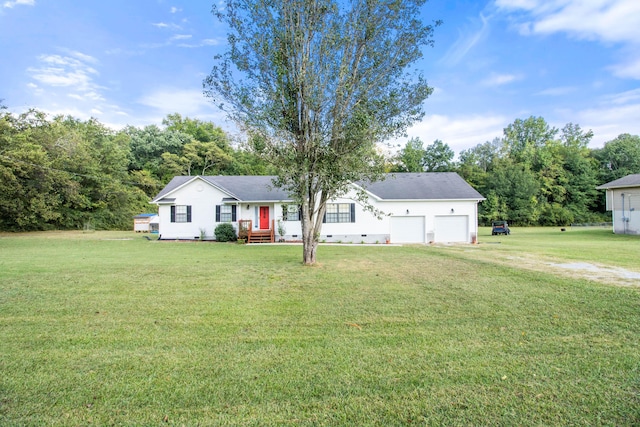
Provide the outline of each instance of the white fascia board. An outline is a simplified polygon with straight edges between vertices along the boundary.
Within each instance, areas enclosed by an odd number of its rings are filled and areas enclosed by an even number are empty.
[[[231,197],[234,198],[240,202],[242,201],[239,197],[231,192],[225,188],[216,183],[208,181],[208,180],[200,176],[196,177],[199,178],[214,188],[215,188],[224,193],[225,193]]]
[[[384,202],[474,202],[478,202],[486,200],[486,198],[476,198],[466,199],[468,198],[458,199],[448,198],[446,199],[378,199]]]
[[[351,183],[349,184],[353,187],[358,191],[363,191],[370,197],[376,200],[377,201],[383,201],[386,199],[383,199],[373,193],[365,188],[359,185],[354,183]]]
[[[271,200],[239,200],[238,203],[260,204],[281,203],[293,203],[293,200],[289,199],[283,200],[277,200],[273,199]]]
[[[212,183],[198,175],[189,180],[168,192],[158,199],[158,198],[154,199],[149,203],[156,204],[163,204],[159,201],[169,197],[173,193],[183,188],[192,183],[196,180],[200,180],[210,186],[219,190],[224,193],[228,194],[231,197],[238,198],[227,190],[220,187]]]
[[[616,189],[640,189],[640,185],[632,185],[627,184],[627,185],[606,186],[599,186],[595,188],[597,189],[611,190]]]

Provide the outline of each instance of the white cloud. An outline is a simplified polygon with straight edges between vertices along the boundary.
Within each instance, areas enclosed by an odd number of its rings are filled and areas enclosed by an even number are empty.
[[[200,43],[204,46],[216,46],[224,43],[217,39],[203,39]]]
[[[157,23],[152,23],[151,25],[161,29],[181,30],[183,28],[182,27],[176,24],[172,23],[159,22]]]
[[[622,78],[629,78],[637,80],[640,80],[640,59],[636,56],[634,56],[626,62],[610,66],[609,68],[615,76]]]
[[[608,67],[614,76],[621,78],[627,78],[640,80],[640,62],[637,58],[638,48],[640,44],[640,0],[593,0],[589,1],[579,0],[495,0],[495,4],[500,11],[511,13],[511,17],[516,21],[515,25],[522,35],[564,33],[574,38],[620,45],[626,52],[625,57],[630,58],[619,63]]]
[[[536,93],[536,95],[543,96],[563,96],[576,91],[577,89],[574,87],[568,86],[564,86],[562,87],[555,87],[546,89]]]
[[[12,1],[7,1],[3,3],[3,8],[12,8],[18,5],[33,6],[35,5],[35,0],[10,0]]]
[[[105,88],[98,84],[96,80],[99,76],[98,70],[93,66],[100,62],[94,57],[79,52],[62,49],[67,53],[65,55],[53,54],[40,55],[37,59],[38,63],[26,70],[32,81],[27,84],[32,93],[40,98],[44,104],[53,102],[54,106],[48,109],[65,113],[74,109],[76,106],[57,106],[54,102],[58,102],[65,98],[74,104],[83,103],[91,103],[84,108],[91,108],[95,103],[104,101],[103,92]]]
[[[619,134],[626,133],[640,135],[640,122],[638,118],[640,114],[640,88],[601,97],[600,99],[595,99],[592,107],[581,110],[564,110],[558,111],[558,116],[553,125],[561,128],[564,124],[569,122],[578,123],[585,130],[593,129],[594,135],[591,143],[591,147],[600,147],[606,142],[616,138]]]
[[[68,96],[74,96],[79,99],[86,98],[93,100],[103,100],[101,93],[102,87],[97,84],[94,80],[100,73],[88,63],[97,63],[96,59],[90,56],[77,52],[70,52],[71,56],[53,55],[42,55],[38,57],[39,65],[27,69],[28,74],[39,83],[40,87],[48,87],[52,88],[61,87],[69,89]]]
[[[480,14],[479,19],[471,23],[474,29],[465,33],[461,33],[456,41],[443,57],[442,62],[449,66],[457,65],[479,42],[485,39],[490,29],[489,23],[489,19],[482,14]]]
[[[184,40],[191,39],[192,37],[192,35],[182,34],[176,34],[170,38],[171,41],[180,40]]]
[[[518,75],[510,74],[502,74],[492,73],[489,77],[482,81],[483,86],[500,86],[511,83],[518,80],[522,79],[522,76]]]
[[[182,11],[182,9],[175,7],[171,7],[170,12],[170,13],[174,14]]]
[[[418,137],[427,145],[432,144],[437,138],[447,145],[456,153],[502,136],[503,129],[510,122],[506,117],[498,115],[476,115],[455,117],[435,114],[426,116],[421,122],[416,124],[407,131],[409,138]]]
[[[583,128],[594,130],[593,146],[601,146],[606,142],[611,140],[623,133],[628,133],[636,135],[640,135],[640,124],[637,118],[640,117],[640,103],[631,104],[614,107],[598,107],[582,111],[578,113],[578,119]]]
[[[151,123],[160,123],[162,119],[168,114],[178,112],[182,115],[203,120],[209,120],[221,126],[225,120],[225,116],[213,103],[210,99],[206,98],[200,90],[196,90],[175,88],[163,88],[155,91],[144,96],[138,100],[139,104],[149,107],[154,111],[153,116],[144,121]]]
[[[530,0],[524,1],[502,0],[496,0],[497,8],[508,11],[525,10],[531,15],[522,24],[533,33],[548,34],[563,32],[582,39],[597,40],[608,42],[637,43],[640,32],[640,2],[636,0],[594,0],[590,1],[576,0]]]
[[[640,102],[640,89],[634,89],[624,92],[610,95],[604,98],[603,97],[604,102],[609,104],[616,105],[626,104],[634,102]]]

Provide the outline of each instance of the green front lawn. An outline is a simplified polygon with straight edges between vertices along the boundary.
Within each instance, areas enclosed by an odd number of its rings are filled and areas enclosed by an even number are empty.
[[[618,286],[558,275],[553,269],[523,267],[512,259],[571,261],[604,263],[640,272],[640,237],[615,236],[608,230],[513,229],[511,236],[493,236],[483,228],[477,245],[395,247],[387,245],[329,245],[318,248],[319,266],[303,267],[301,246],[154,242],[133,233],[45,233],[0,235],[0,425],[348,425],[369,426],[430,425],[639,425],[640,419],[640,285]]]

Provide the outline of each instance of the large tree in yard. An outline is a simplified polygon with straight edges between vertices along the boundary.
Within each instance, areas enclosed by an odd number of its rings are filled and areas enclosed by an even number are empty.
[[[288,191],[302,207],[303,259],[305,264],[314,264],[326,202],[346,192],[350,183],[359,180],[376,180],[382,177],[383,163],[375,144],[403,134],[407,127],[422,117],[422,104],[432,90],[414,67],[422,55],[422,49],[433,44],[433,30],[440,23],[424,24],[419,16],[425,0],[223,0],[212,11],[228,28],[228,50],[217,58],[210,75],[204,80],[205,92],[240,124],[268,160],[278,168],[277,185]]]

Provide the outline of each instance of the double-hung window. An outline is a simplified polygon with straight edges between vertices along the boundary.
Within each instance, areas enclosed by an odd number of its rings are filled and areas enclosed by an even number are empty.
[[[326,206],[326,211],[323,223],[349,223],[355,222],[355,203],[328,203]]]
[[[236,215],[237,205],[216,205],[216,222],[236,222]]]
[[[191,222],[191,205],[176,205],[171,207],[171,222],[176,223],[182,223]]]
[[[283,205],[283,220],[288,221],[300,221],[301,217],[300,218],[301,212],[300,206],[292,204],[288,204],[290,205]]]

